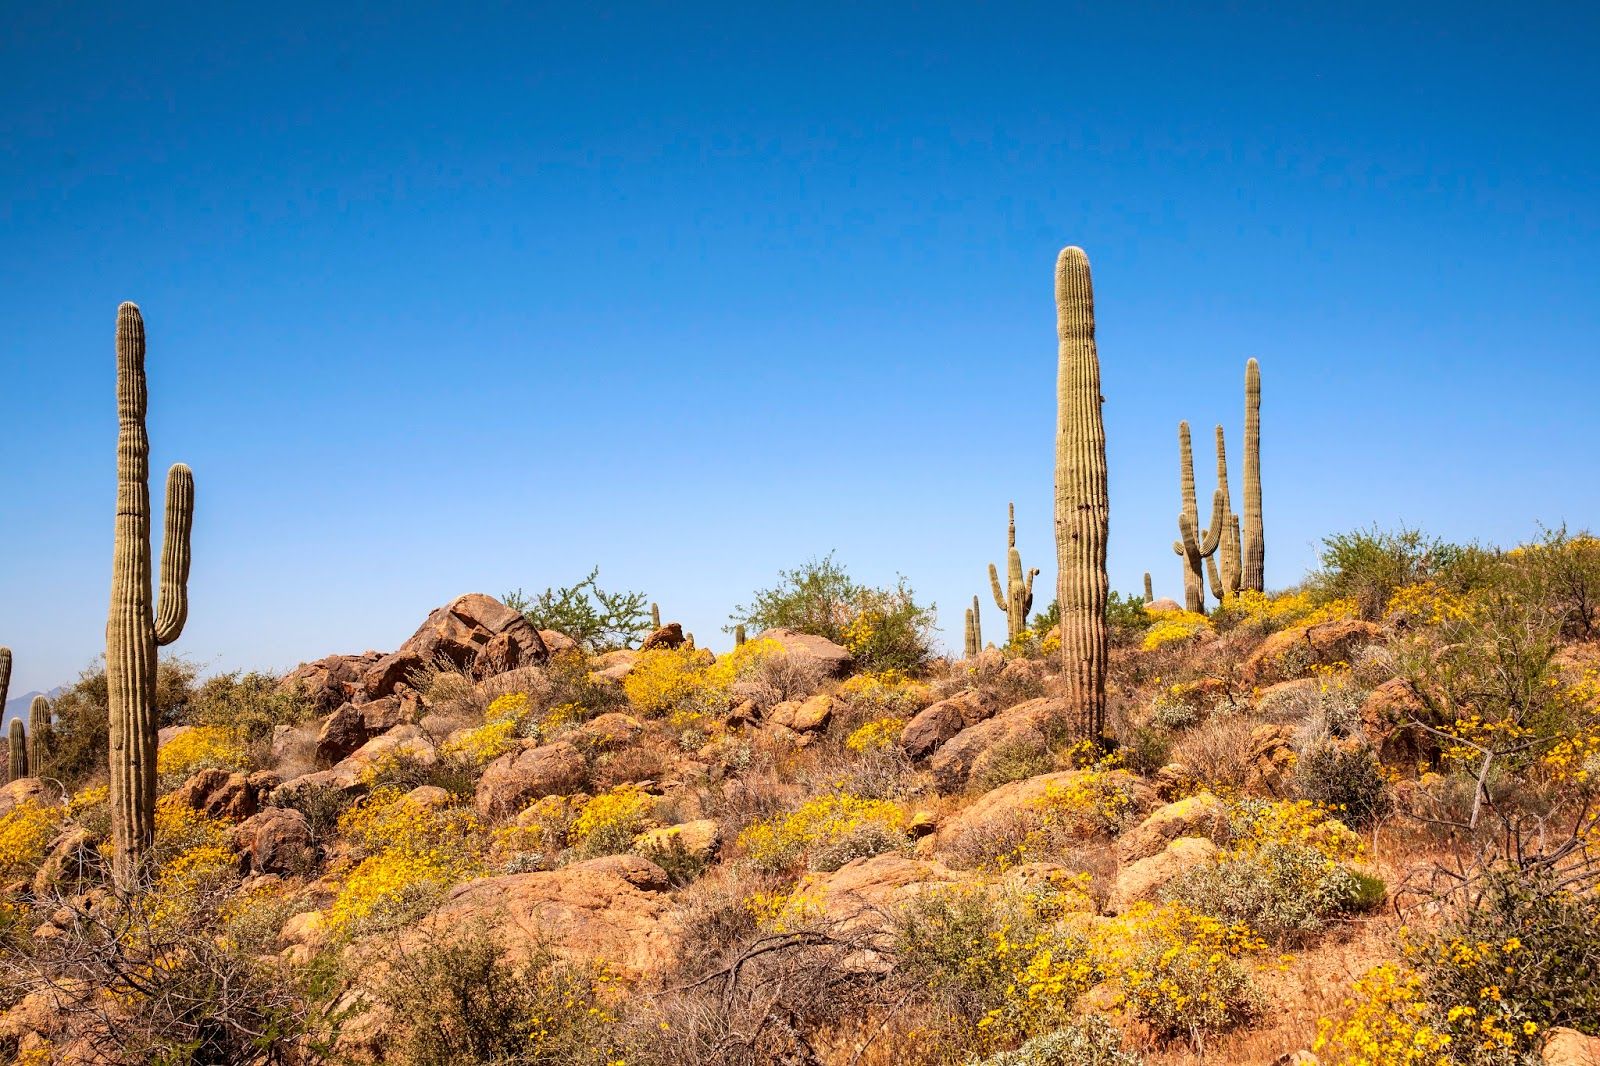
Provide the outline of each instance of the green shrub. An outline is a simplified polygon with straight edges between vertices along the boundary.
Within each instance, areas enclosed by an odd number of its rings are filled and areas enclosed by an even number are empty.
[[[1324,538],[1320,556],[1321,568],[1310,576],[1308,587],[1323,600],[1354,599],[1364,619],[1379,620],[1392,593],[1402,586],[1438,578],[1459,561],[1466,550],[1413,528],[1385,531],[1376,526]]]
[[[599,653],[630,647],[650,633],[650,616],[646,593],[633,591],[607,592],[598,585],[597,565],[578,583],[557,589],[549,588],[531,598],[518,589],[505,595],[502,601],[521,613],[537,629],[554,630],[572,638],[588,652]]]
[[[1348,869],[1305,844],[1273,841],[1251,850],[1229,852],[1193,870],[1172,884],[1167,897],[1226,922],[1242,922],[1270,941],[1281,945],[1299,941],[1321,930],[1331,916],[1354,909],[1365,890]]]
[[[1142,594],[1119,594],[1112,591],[1107,600],[1107,621],[1110,627],[1112,643],[1119,645],[1131,645],[1140,642],[1145,631],[1150,628],[1155,619],[1145,608]]]
[[[856,583],[830,553],[821,559],[813,559],[793,570],[779,571],[779,585],[757,592],[750,606],[736,606],[727,629],[741,624],[756,630],[786,628],[827,638],[848,647],[860,667],[871,670],[914,669],[923,665],[932,654],[935,608],[916,604],[914,592],[903,577],[892,587],[873,587]]]
[[[1138,1054],[1121,1049],[1121,1032],[1101,1015],[1086,1015],[1074,1019],[1067,1025],[1051,1033],[1028,1040],[1014,1051],[1002,1052],[981,1060],[969,1059],[969,1066],[1140,1066],[1143,1060]]]
[[[81,672],[78,681],[51,703],[55,718],[50,761],[52,773],[71,787],[106,771],[109,746],[109,708],[107,683],[103,662],[96,662]],[[158,723],[162,726],[189,724],[190,703],[198,667],[180,658],[162,658],[158,664],[155,701]]]
[[[1341,821],[1354,828],[1367,826],[1387,815],[1393,806],[1379,760],[1370,747],[1356,743],[1327,740],[1317,744],[1301,755],[1296,765],[1296,778],[1300,793],[1305,798],[1336,811]]]

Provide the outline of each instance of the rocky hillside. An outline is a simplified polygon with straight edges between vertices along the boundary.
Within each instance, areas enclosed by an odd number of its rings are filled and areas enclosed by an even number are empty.
[[[670,622],[633,649],[597,655],[487,595],[467,594],[434,611],[398,650],[325,657],[274,680],[232,678],[193,688],[160,741],[156,871],[146,893],[122,900],[108,889],[104,772],[23,777],[0,790],[1,1049],[15,1062],[800,1064],[1387,1063],[1593,1062],[1600,1022],[1593,783],[1600,780],[1600,642],[1555,601],[1506,591],[1524,564],[1508,553],[1494,581],[1420,580],[1387,590],[1376,611],[1334,594],[1238,594],[1209,616],[1157,601],[1117,615],[1109,684],[1113,736],[1103,747],[1071,742],[1055,633],[1020,630],[1003,647],[905,669],[862,669],[858,644],[773,627],[719,655],[695,646]],[[1584,540],[1539,551],[1592,552]]]

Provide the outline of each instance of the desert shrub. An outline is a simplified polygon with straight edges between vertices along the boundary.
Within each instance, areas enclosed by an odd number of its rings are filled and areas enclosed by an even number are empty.
[[[418,803],[396,788],[381,788],[340,817],[339,831],[351,851],[354,864],[341,878],[337,895],[328,909],[328,924],[337,932],[361,935],[408,922],[436,902],[449,887],[483,869],[484,833],[472,812],[459,806],[436,807]]]
[[[1212,628],[1206,615],[1185,610],[1151,610],[1147,607],[1143,608],[1151,619],[1151,624],[1146,628],[1140,646],[1146,652],[1189,640]]]
[[[164,787],[174,787],[195,772],[205,769],[221,769],[231,772],[249,769],[250,760],[244,739],[236,729],[223,726],[201,725],[187,728],[161,747],[157,760],[157,768]]]
[[[1289,844],[1309,847],[1328,859],[1337,862],[1357,861],[1365,858],[1365,848],[1361,840],[1345,824],[1322,807],[1305,800],[1283,801],[1243,798],[1227,803],[1223,843],[1236,851],[1247,852],[1276,844]]]
[[[653,822],[655,800],[635,785],[624,784],[595,796],[585,802],[575,818],[569,831],[569,842],[578,854],[584,858],[625,852],[631,849],[635,837]]]
[[[1337,1017],[1319,1018],[1314,1050],[1320,1061],[1332,1066],[1368,1066],[1391,1063],[1400,1066],[1437,1066],[1455,1061],[1448,1053],[1453,1038],[1435,1024],[1434,1012],[1423,994],[1423,977],[1410,967],[1394,963],[1383,963],[1371,968],[1356,980]]]
[[[631,647],[650,633],[650,618],[647,595],[642,592],[607,592],[598,585],[598,569],[596,565],[585,578],[573,585],[556,589],[550,588],[529,598],[519,589],[504,596],[503,602],[521,613],[535,629],[558,631],[571,638],[587,651],[597,653]]]
[[[533,709],[527,693],[521,691],[502,694],[494,698],[485,709],[483,725],[467,730],[452,738],[441,750],[444,755],[456,755],[480,768],[516,748],[523,737],[533,716]]]
[[[252,765],[264,765],[277,726],[302,723],[313,717],[316,709],[301,695],[279,690],[278,679],[268,674],[235,671],[212,676],[193,689],[189,699],[188,718],[196,726],[226,729],[248,750]]]
[[[873,718],[850,733],[845,740],[845,746],[849,751],[861,754],[871,753],[893,748],[898,745],[899,739],[905,725],[905,719],[897,717]]]
[[[858,716],[880,718],[889,717],[905,720],[932,702],[932,693],[928,685],[909,676],[901,670],[889,669],[858,673],[845,681],[839,688],[838,696],[846,701]]]
[[[1252,770],[1250,759],[1252,732],[1263,723],[1260,719],[1235,715],[1214,718],[1187,731],[1172,744],[1171,760],[1182,765],[1192,777],[1213,791],[1235,793],[1243,790]]]
[[[790,653],[770,640],[749,642],[734,653],[746,656],[731,689],[733,700],[749,699],[765,712],[783,701],[803,698],[815,692],[827,678],[827,667],[815,657]],[[752,648],[756,643],[764,646],[754,654],[743,653],[743,648]]]
[[[978,790],[986,792],[1010,783],[1049,772],[1055,768],[1055,760],[1047,744],[1041,740],[1021,738],[1004,741],[993,747],[986,753],[973,779]]]
[[[745,829],[737,840],[748,862],[759,870],[778,872],[804,865],[816,870],[831,871],[852,860],[906,847],[904,811],[894,803],[863,798],[844,792],[832,792],[810,799],[792,812],[758,822]]]
[[[1112,643],[1120,646],[1137,645],[1156,620],[1156,616],[1146,610],[1142,594],[1120,594],[1113,592],[1107,598],[1107,619]],[[1055,621],[1059,621],[1059,605],[1053,602],[1052,606],[1057,612]]]
[[[1570,535],[1564,526],[1544,531],[1538,540],[1505,553],[1504,564],[1513,588],[1526,600],[1539,604],[1557,620],[1564,638],[1585,641],[1600,637],[1600,539],[1585,531]]]
[[[774,675],[764,664],[780,661],[787,663],[792,657],[775,641],[755,639],[712,661],[710,654],[685,645],[675,649],[654,649],[643,653],[623,681],[623,689],[633,707],[645,714],[685,716],[685,722],[694,716],[713,716],[727,711],[743,686],[771,685]]]
[[[1084,1015],[1070,1019],[1066,1025],[1045,1035],[1031,1038],[1014,1051],[1002,1052],[981,1060],[971,1060],[969,1066],[1140,1066],[1143,1060],[1137,1053],[1122,1050],[1121,1032],[1101,1015]]]
[[[860,666],[869,669],[914,669],[926,663],[932,652],[934,609],[917,604],[913,592],[903,577],[892,587],[873,587],[856,583],[831,554],[819,559],[812,559],[798,568],[779,572],[779,585],[756,593],[750,606],[738,606],[730,617],[730,624],[744,624],[756,629],[787,628],[832,639],[850,649]]]
[[[1173,884],[1168,898],[1226,922],[1244,924],[1275,944],[1288,945],[1321,931],[1331,917],[1354,909],[1364,890],[1351,871],[1306,845],[1272,842],[1255,849],[1225,853],[1195,869]]]
[[[30,876],[42,862],[66,812],[59,806],[42,804],[34,800],[25,800],[0,816],[0,885]]]
[[[375,1001],[391,1013],[397,1024],[385,1027],[386,1059],[416,1066],[454,1066],[464,1063],[527,1064],[531,1066],[615,1066],[624,1060],[614,978],[602,968],[564,962],[543,944],[521,945],[515,961],[507,957],[506,946],[486,927],[476,926],[428,934],[420,944],[396,941],[386,959],[386,972],[372,990]]]
[[[356,796],[337,787],[322,785],[299,789],[290,794],[284,805],[300,812],[306,819],[313,838],[317,843],[324,843],[331,839],[337,831],[339,820],[356,802]]]
[[[109,708],[107,684],[103,663],[97,662],[81,672],[76,683],[52,702],[55,719],[50,758],[51,772],[71,788],[106,770],[109,746]],[[179,658],[163,657],[158,664],[155,701],[157,719],[160,726],[187,724],[192,685],[199,668]]]
[[[1415,529],[1384,531],[1375,526],[1324,538],[1320,556],[1320,569],[1308,578],[1307,589],[1318,600],[1353,599],[1362,618],[1378,620],[1393,593],[1402,586],[1445,575],[1465,550]]]
[[[950,848],[951,862],[962,865],[991,864],[1003,868],[1022,863],[1060,858],[1077,850],[1086,840],[1112,835],[1126,827],[1136,804],[1129,780],[1106,764],[1100,764],[1064,781],[1056,783],[1009,817],[972,830],[953,841]]]
[[[1367,745],[1347,742],[1325,741],[1315,745],[1300,755],[1295,767],[1297,787],[1302,797],[1336,812],[1342,821],[1355,828],[1362,828],[1386,816],[1392,808],[1388,784],[1376,754]]]
[[[1213,626],[1221,633],[1241,628],[1263,635],[1296,625],[1310,625],[1358,616],[1360,605],[1352,598],[1320,597],[1305,589],[1274,594],[1244,590],[1225,599],[1210,616]]]

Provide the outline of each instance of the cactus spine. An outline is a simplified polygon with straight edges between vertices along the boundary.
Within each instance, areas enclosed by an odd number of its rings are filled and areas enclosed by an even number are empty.
[[[1193,467],[1192,448],[1189,424],[1184,421],[1179,423],[1180,463],[1180,478],[1182,505],[1179,520],[1181,538],[1173,544],[1173,551],[1184,560],[1184,582],[1186,609],[1198,613],[1204,612],[1204,561],[1217,550],[1226,520],[1226,501],[1220,486],[1213,498],[1212,520],[1209,529],[1200,530]]]
[[[997,607],[1007,615],[1007,640],[1015,642],[1027,625],[1028,615],[1032,608],[1034,579],[1040,572],[1036,567],[1024,574],[1020,554],[1016,547],[1016,533],[1014,503],[1008,505],[1007,583],[1003,591],[995,564],[988,565],[992,591]]]
[[[1105,729],[1105,670],[1108,644],[1106,609],[1109,583],[1106,568],[1109,504],[1100,372],[1095,340],[1092,283],[1088,258],[1079,247],[1067,247],[1058,258],[1055,277],[1059,349],[1058,354],[1055,515],[1063,672],[1074,719],[1069,723],[1076,737],[1098,741]]]
[[[1260,469],[1260,374],[1258,361],[1252,358],[1247,361],[1246,376],[1245,451],[1243,461],[1244,489],[1240,584],[1242,588],[1258,592],[1264,591],[1264,542]]]
[[[658,604],[653,601],[650,606],[652,632],[661,629],[661,617]]]
[[[51,713],[50,705],[45,696],[34,696],[30,706],[28,729],[28,760],[32,773],[36,776],[41,775],[52,742]]]
[[[1143,602],[1147,604],[1154,601],[1152,578],[1150,572],[1146,571],[1143,575]]]
[[[11,721],[8,744],[8,782],[18,780],[29,776],[27,741],[23,721],[18,718]]]
[[[114,883],[121,892],[135,887],[154,836],[157,728],[155,701],[157,648],[172,643],[182,632],[188,609],[187,592],[194,499],[193,473],[181,463],[172,467],[167,480],[159,601],[152,598],[151,511],[148,482],[147,397],[144,326],[136,304],[122,303],[117,317],[118,482],[112,587],[107,632],[106,666],[110,725],[109,757]]]

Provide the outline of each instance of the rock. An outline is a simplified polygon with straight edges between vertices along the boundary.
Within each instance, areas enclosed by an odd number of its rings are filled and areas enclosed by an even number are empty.
[[[1164,597],[1153,600],[1143,606],[1147,612],[1154,613],[1180,612],[1184,610],[1183,606],[1171,598]]]
[[[513,956],[545,941],[565,957],[580,960],[597,959],[627,975],[645,975],[671,961],[679,930],[666,889],[671,885],[666,871],[638,855],[619,855],[577,863],[558,870],[483,878],[455,887],[431,920],[446,930],[482,920],[499,931]]]
[[[571,637],[554,630],[538,630],[539,635],[550,655],[555,655],[560,653],[578,651],[580,646],[577,641]]]
[[[1261,686],[1308,675],[1314,667],[1353,662],[1361,649],[1384,639],[1381,629],[1372,623],[1351,618],[1297,626],[1270,635],[1244,664],[1244,676],[1249,683]]]
[[[1070,770],[1040,775],[1003,785],[980,796],[964,809],[941,824],[935,835],[936,846],[941,850],[949,849],[969,834],[991,832],[1030,817],[1051,790],[1066,789],[1083,776],[1095,771]],[[1107,783],[1126,793],[1131,799],[1128,817],[1139,818],[1155,806],[1155,796],[1151,787],[1137,776],[1123,770],[1114,770],[1102,774]]]
[[[99,859],[94,848],[96,840],[89,830],[80,826],[68,830],[57,839],[33,878],[33,891],[36,898],[49,898],[60,891],[68,882],[82,877],[84,871],[94,869]]]
[[[938,820],[934,812],[924,809],[915,812],[907,825],[907,834],[915,840],[936,833],[938,826]]]
[[[362,682],[367,696],[375,700],[388,695],[413,672],[443,660],[480,680],[524,665],[544,663],[549,654],[539,633],[521,614],[492,597],[471,592],[432,612],[414,635],[397,650],[368,667]]]
[[[803,701],[787,701],[774,708],[771,718],[773,724],[802,733],[814,732],[825,729],[832,717],[835,706],[835,698],[826,694],[817,694]]]
[[[356,768],[344,762],[328,769],[298,776],[283,783],[270,794],[269,802],[274,806],[295,806],[307,799],[310,795],[320,790],[327,790],[338,793],[346,797],[357,797],[368,791]]]
[[[989,713],[975,693],[968,691],[939,701],[920,711],[907,722],[900,735],[900,747],[913,759],[926,758],[962,730],[989,717]]]
[[[269,807],[234,827],[232,836],[233,846],[241,855],[246,873],[267,874],[298,874],[309,870],[315,860],[315,849],[310,826],[305,816],[298,810],[281,807]]]
[[[433,743],[423,735],[417,726],[408,724],[397,726],[383,734],[368,741],[337,765],[351,769],[358,775],[387,759],[404,757],[423,765],[432,765],[438,761],[438,753]]]
[[[428,809],[439,809],[451,806],[454,801],[452,795],[442,787],[431,785],[422,785],[413,789],[406,794],[406,798],[412,803],[421,808]]]
[[[1218,848],[1211,840],[1197,837],[1183,837],[1172,841],[1160,852],[1127,865],[1119,871],[1110,901],[1112,911],[1121,911],[1137,902],[1154,899],[1162,888],[1195,867],[1217,855]]]
[[[890,853],[853,860],[829,874],[812,873],[803,878],[794,894],[798,898],[812,901],[821,908],[824,917],[840,924],[843,930],[854,932],[880,932],[887,928],[897,908],[929,889],[964,881],[964,875],[949,869],[939,862]]]
[[[477,787],[475,805],[480,814],[489,818],[511,817],[529,802],[544,796],[577,792],[585,783],[587,764],[577,748],[565,740],[526,748],[503,755],[488,765]]]
[[[171,742],[175,739],[193,730],[194,726],[186,725],[173,725],[160,728],[157,734],[157,744],[158,750]]]
[[[611,652],[596,658],[593,675],[615,682],[619,682],[630,673],[638,661],[639,651],[623,649]]]
[[[403,724],[415,724],[421,717],[421,701],[415,696],[390,695],[358,704],[345,702],[325,720],[317,741],[317,759],[322,766],[331,765],[346,757],[373,738]]]
[[[1121,836],[1116,843],[1116,852],[1121,863],[1130,863],[1158,854],[1173,840],[1184,837],[1202,837],[1215,840],[1225,827],[1226,812],[1223,802],[1209,792],[1202,792],[1158,808],[1136,827]]]
[[[278,692],[307,699],[318,715],[326,715],[350,700],[362,687],[362,680],[367,670],[383,657],[379,652],[369,651],[359,655],[333,655],[314,662],[302,664],[278,681]]]
[[[322,911],[312,910],[291,915],[285,922],[279,933],[278,942],[282,954],[294,964],[303,965],[308,962],[331,942],[331,936],[325,916]]]
[[[1413,721],[1429,722],[1433,717],[1421,695],[1407,679],[1393,677],[1371,692],[1360,708],[1359,715],[1363,733],[1383,764],[1414,770],[1419,763],[1430,764],[1435,763],[1441,751],[1437,739]]]
[[[1285,795],[1289,777],[1292,773],[1297,757],[1292,744],[1293,736],[1289,729],[1281,725],[1263,724],[1252,729],[1245,781],[1245,790],[1275,796]]]
[[[173,792],[173,800],[213,818],[236,820],[248,818],[259,810],[263,799],[279,785],[276,775],[266,772],[249,775],[229,772],[219,768],[199,770]]]
[[[634,839],[635,850],[647,855],[656,850],[671,852],[679,848],[691,858],[703,861],[711,861],[717,854],[721,844],[719,824],[713,819],[700,819],[670,826],[646,830]]]
[[[819,662],[831,676],[839,677],[847,674],[853,662],[853,655],[842,646],[826,638],[785,628],[774,628],[761,631],[755,639],[775,641],[791,655],[808,657]]]
[[[1544,1066],[1600,1066],[1600,1037],[1592,1037],[1567,1027],[1556,1027],[1548,1030],[1541,1052],[1541,1060]]]
[[[642,643],[639,649],[641,653],[656,650],[673,650],[682,646],[686,640],[680,623],[670,622],[651,633]]]
[[[957,792],[967,787],[997,755],[1022,745],[1033,745],[1043,752],[1048,742],[1047,733],[1058,723],[1066,721],[1069,709],[1066,700],[1057,698],[1039,698],[1017,705],[993,717],[963,729],[935,751],[928,764],[938,790],[945,793]]]
[[[53,803],[56,793],[40,778],[25,777],[10,782],[0,787],[0,815],[4,815],[20,804],[27,802],[47,805]]]
[[[575,731],[574,739],[577,744],[591,751],[610,751],[625,747],[637,740],[644,730],[643,724],[634,716],[620,712],[606,712],[589,721]]]

